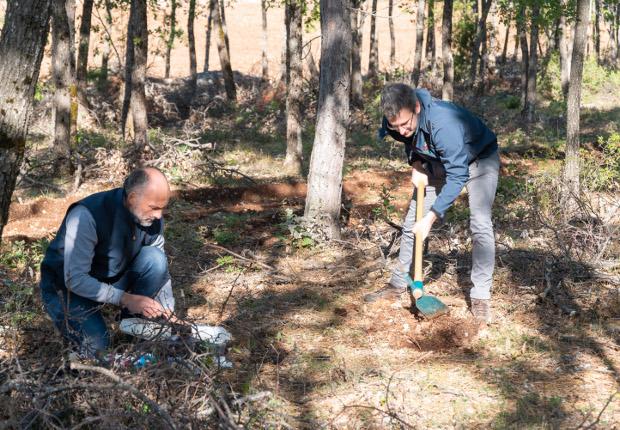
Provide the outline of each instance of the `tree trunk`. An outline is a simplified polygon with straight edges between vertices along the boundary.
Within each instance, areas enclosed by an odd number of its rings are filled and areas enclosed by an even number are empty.
[[[189,60],[190,66],[190,88],[192,92],[192,96],[196,90],[197,84],[197,66],[196,51],[194,31],[195,9],[196,0],[189,0],[188,21],[187,27],[188,35]]]
[[[435,32],[434,7],[434,0],[428,0],[428,20],[427,29],[426,58],[431,58],[431,70],[436,71]]]
[[[8,218],[9,206],[24,153],[25,143],[35,88],[38,81],[39,71],[49,27],[50,7],[51,0],[7,0],[4,23],[0,37],[0,119],[0,239]]]
[[[77,77],[78,87],[79,91],[83,94],[86,88],[89,47],[91,26],[91,22],[94,0],[84,0],[83,4],[82,15],[80,26],[80,35],[76,75]]]
[[[287,85],[289,68],[288,61],[288,34],[289,32],[288,27],[289,25],[288,10],[289,9],[285,8],[284,15],[285,26],[284,27],[283,39],[281,55],[280,80],[283,83],[285,88]]]
[[[104,41],[102,50],[101,69],[98,79],[98,88],[103,89],[107,86],[107,82],[109,70],[109,59],[111,48],[112,41],[107,33],[104,36]],[[109,29],[112,26],[111,1],[109,0],[105,0],[106,17],[106,22]]]
[[[125,91],[121,123],[123,137],[125,133],[125,126],[129,108],[131,108],[134,132],[134,151],[137,156],[141,157],[148,140],[148,129],[147,110],[145,90],[146,73],[148,46],[147,15],[147,0],[131,0],[130,13],[128,22],[125,70]]]
[[[205,58],[203,70],[206,73],[209,69],[209,63],[211,40],[212,27],[213,17],[213,12],[216,0],[209,0],[208,21],[207,19],[206,37]]]
[[[218,0],[218,1],[220,8],[220,14],[221,26],[223,31],[226,48],[230,57],[230,46],[226,23],[225,4],[225,0]]]
[[[482,42],[486,40],[486,22],[492,2],[492,0],[485,0],[482,5],[482,9],[478,23],[477,30],[472,51],[472,62],[470,70],[470,83],[473,85],[477,84],[476,80],[477,78],[477,74],[478,60],[480,56],[480,49]]]
[[[362,31],[365,18],[365,11],[361,10],[363,2],[363,0],[352,0],[351,24],[352,30],[351,72],[351,102],[352,106],[359,107],[363,107],[363,81],[361,69],[361,59]]]
[[[377,77],[378,67],[378,40],[376,28],[377,0],[372,0],[371,13],[370,43],[369,52],[368,72],[367,76],[371,79]]]
[[[261,0],[261,12],[262,34],[262,43],[261,48],[262,52],[261,56],[262,80],[267,83],[268,79],[268,38],[267,15],[267,0]]]
[[[579,146],[580,112],[581,83],[583,73],[584,51],[587,40],[587,33],[589,22],[589,0],[577,0],[577,13],[572,53],[570,79],[567,103],[567,137],[565,161],[563,199],[565,203],[565,207],[570,210],[573,206],[572,202],[574,197],[578,195],[580,186],[579,182],[580,166]]]
[[[416,16],[416,40],[414,62],[411,78],[412,83],[414,87],[418,87],[421,72],[421,68],[424,30],[424,22],[425,4],[425,0],[418,0],[418,4]]]
[[[221,15],[222,8],[218,3],[213,10],[214,14],[213,19],[215,28],[217,35],[216,41],[219,55],[221,68],[223,76],[226,95],[228,100],[234,102],[236,101],[236,89],[231,65],[226,32],[222,21],[223,15]],[[219,3],[220,0],[215,0]]]
[[[540,4],[537,2],[533,2],[532,7],[532,12],[530,34],[530,43],[528,67],[527,92],[526,103],[524,106],[524,113],[528,123],[532,123],[534,119],[536,103],[536,93],[537,63],[538,59],[537,52],[538,51],[537,47],[539,40],[539,28]]]
[[[452,22],[453,0],[444,0],[444,5],[442,21],[442,59],[444,72],[442,92],[442,100],[453,100],[454,69],[451,45],[452,41]]]
[[[388,20],[390,36],[390,67],[393,68],[395,63],[395,37],[393,17],[393,0],[388,0]]]
[[[510,29],[510,22],[506,23],[506,28],[504,41],[501,58],[500,57],[500,62],[502,66],[505,65],[506,62],[508,45]]]
[[[310,163],[308,186],[304,216],[307,222],[322,234],[329,239],[338,239],[340,235],[339,217],[340,213],[342,188],[342,173],[347,129],[349,120],[350,66],[351,45],[350,10],[350,0],[324,0],[320,2],[321,44],[320,86],[315,137]]]
[[[523,109],[527,104],[527,94],[529,71],[529,52],[526,33],[525,18],[525,12],[526,10],[524,5],[521,5],[517,18],[517,33],[519,34],[522,57],[521,62],[521,105]]]
[[[601,25],[603,9],[602,0],[595,0],[595,19],[594,36],[595,40],[594,42],[595,46],[595,50],[597,61],[600,65],[602,63],[601,50]]]
[[[166,46],[165,63],[165,77],[166,79],[170,77],[170,71],[171,53],[176,35],[176,14],[177,0],[171,0],[171,10],[169,20],[169,27],[170,31],[168,39]]]
[[[76,86],[76,74],[74,46],[74,32],[73,25],[75,18],[75,0],[53,0],[52,5],[52,73],[55,90],[53,106],[55,127],[54,136],[54,148],[57,158],[55,169],[57,174],[65,174],[71,171],[71,156],[73,148],[72,141],[72,118],[72,112],[77,106],[72,99]]]
[[[517,30],[515,36],[514,35],[515,42],[513,54],[513,62],[517,63],[518,57],[518,53],[520,46],[519,26],[517,21]],[[518,17],[517,20],[519,19]]]
[[[568,96],[568,91],[570,75],[571,61],[572,52],[571,45],[571,27],[566,18],[564,13],[560,17],[561,22],[560,24],[561,28],[560,49],[561,82],[563,94],[565,98]]]
[[[293,174],[297,175],[301,174],[302,162],[302,121],[301,109],[303,76],[302,57],[302,10],[303,4],[297,0],[288,0],[285,7],[288,9],[289,23],[288,49],[289,57],[289,76],[287,89],[286,108],[287,140],[287,149],[284,164],[285,168]]]

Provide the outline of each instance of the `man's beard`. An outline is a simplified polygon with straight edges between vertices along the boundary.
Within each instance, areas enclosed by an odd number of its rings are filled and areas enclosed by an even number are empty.
[[[151,226],[155,220],[154,218],[143,218],[141,217],[132,210],[130,208],[130,212],[134,219],[136,223],[143,227],[147,228]]]

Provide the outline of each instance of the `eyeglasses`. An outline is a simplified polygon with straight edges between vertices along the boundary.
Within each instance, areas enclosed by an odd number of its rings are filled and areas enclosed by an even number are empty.
[[[390,130],[394,131],[399,132],[401,128],[403,128],[407,130],[411,130],[410,126],[415,115],[415,112],[412,112],[412,115],[409,120],[402,124],[395,126],[389,123],[389,120],[387,123],[387,128]]]

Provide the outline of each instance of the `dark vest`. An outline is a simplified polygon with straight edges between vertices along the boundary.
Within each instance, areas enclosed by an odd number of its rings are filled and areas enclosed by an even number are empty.
[[[107,283],[113,283],[121,277],[130,263],[144,246],[150,245],[163,230],[163,220],[155,220],[151,226],[147,228],[139,225],[124,204],[124,192],[122,188],[111,190],[94,194],[70,206],[67,213],[77,205],[81,205],[88,209],[96,224],[97,242],[89,275],[100,281]],[[64,288],[64,256],[66,225],[66,215],[54,239],[46,250],[45,256],[41,265],[42,277],[52,282],[58,288]]]

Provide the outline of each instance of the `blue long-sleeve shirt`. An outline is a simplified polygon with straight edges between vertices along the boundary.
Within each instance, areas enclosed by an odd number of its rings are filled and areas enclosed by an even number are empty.
[[[388,121],[384,116],[379,134],[381,138],[388,135],[405,144],[405,151],[410,165],[418,160],[424,162],[440,162],[445,171],[446,183],[437,197],[431,209],[439,218],[443,218],[469,179],[469,165],[476,160],[488,157],[496,151],[498,147],[496,135],[477,117],[465,109],[451,102],[434,99],[426,89],[416,89],[416,94],[421,108],[415,133],[408,138],[393,130],[387,129]],[[436,176],[442,176],[444,172],[433,172]]]
[[[90,275],[92,261],[95,254],[95,247],[97,243],[97,234],[95,220],[87,208],[81,205],[77,205],[68,212],[66,219],[66,229],[64,241],[64,278],[67,289],[80,296],[102,303],[109,303],[118,305],[125,290],[116,288],[112,285],[98,280]],[[169,279],[155,298],[167,309],[174,310],[174,303],[171,281]],[[154,246],[164,251],[164,245],[165,241],[163,235],[159,234],[149,246]]]

